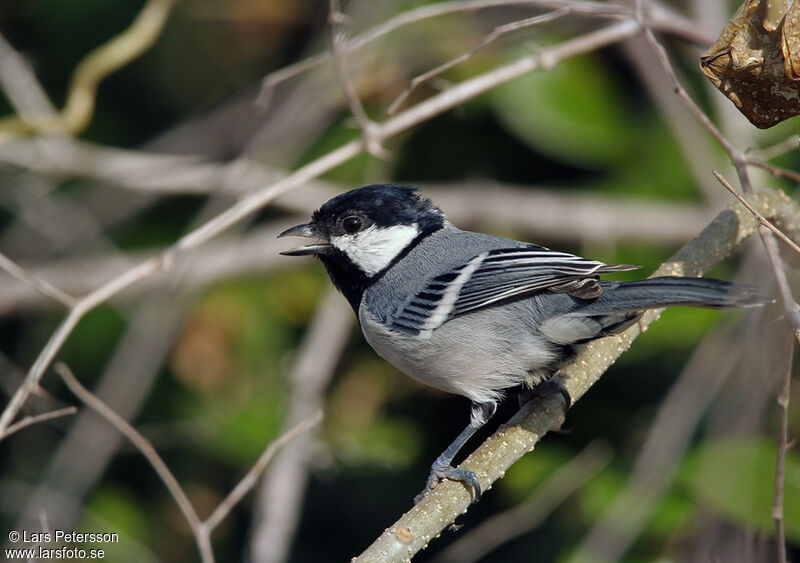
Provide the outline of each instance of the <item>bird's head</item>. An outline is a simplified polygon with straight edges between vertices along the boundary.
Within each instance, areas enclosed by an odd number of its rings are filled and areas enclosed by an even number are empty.
[[[382,271],[420,239],[443,226],[445,219],[444,214],[428,200],[418,196],[417,188],[390,184],[381,184],[358,188],[334,197],[313,213],[311,222],[288,229],[278,236],[301,236],[316,239],[314,243],[289,249],[280,254],[295,256],[304,255],[315,255],[325,262],[347,260],[369,278]]]
[[[313,243],[284,251],[280,254],[292,256],[313,255],[321,260],[334,284],[345,296],[357,313],[363,292],[373,283],[395,262],[399,260],[425,237],[443,227],[446,219],[443,213],[428,200],[419,196],[417,188],[390,184],[381,184],[358,188],[334,197],[313,213],[311,222],[288,229],[278,236],[299,236],[316,239]]]

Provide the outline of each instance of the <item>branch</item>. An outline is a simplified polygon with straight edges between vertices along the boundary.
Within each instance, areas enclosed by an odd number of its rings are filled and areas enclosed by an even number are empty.
[[[407,561],[469,508],[471,501],[469,493],[460,483],[444,481],[390,527],[354,561],[361,563],[377,561]],[[533,449],[538,441],[549,431],[560,426],[563,416],[561,396],[550,395],[532,400],[470,455],[459,467],[475,472],[483,490],[487,490],[522,456]],[[715,266],[747,238],[756,232],[759,222],[746,210],[738,205],[722,212],[694,239],[654,272],[653,276],[677,275],[697,276]],[[605,338],[588,344],[575,360],[560,371],[561,380],[574,402],[580,399],[608,368],[660,314],[661,310],[651,310],[644,313],[639,322],[618,336]],[[757,193],[753,199],[754,207],[770,219],[778,216],[792,226],[791,233],[799,233],[800,208],[788,198],[780,193]]]
[[[549,0],[452,0],[419,7],[400,14],[387,21],[373,27],[356,37],[342,44],[341,50],[342,54],[349,54],[403,27],[434,18],[457,13],[470,12],[487,9],[511,7],[515,6],[536,8],[557,9],[564,7],[566,2],[575,11],[580,10],[582,14],[604,17],[609,13],[620,13],[620,7],[593,1]],[[328,61],[331,56],[330,51],[325,51],[271,73],[264,78],[259,99],[259,104],[264,105],[271,96],[272,89],[281,83],[293,77],[310,70]],[[661,22],[670,18],[658,18]],[[691,25],[684,25],[685,29]],[[709,43],[714,39],[710,38]]]
[[[0,84],[12,106],[22,119],[27,121],[28,116],[43,115],[56,116],[56,110],[27,62],[1,34],[0,37]]]
[[[41,294],[54,300],[68,307],[74,306],[76,302],[75,298],[44,280],[22,268],[0,252],[0,269],[4,270],[17,280],[32,288]]]
[[[141,410],[155,383],[165,360],[172,351],[176,334],[183,323],[191,291],[176,291],[164,288],[139,299],[127,317],[126,327],[97,378],[93,380],[93,393],[121,417],[129,421],[133,420]],[[113,457],[124,441],[124,437],[111,425],[98,423],[98,416],[89,409],[83,409],[71,424],[43,473],[44,477],[29,496],[24,507],[17,511],[17,528],[24,528],[34,521],[38,510],[46,510],[52,522],[65,530],[75,527],[83,514],[79,506],[103,476]]]
[[[39,132],[47,134],[67,132],[73,134],[80,133],[90,122],[94,111],[97,87],[103,79],[138,57],[153,45],[160,35],[166,21],[176,0],[149,0],[139,13],[133,23],[124,31],[90,53],[83,59],[74,72],[64,108],[56,116],[45,114],[8,117],[0,120],[0,136]]]
[[[360,100],[347,71],[345,56],[340,49],[341,35],[337,30],[338,26],[345,21],[346,15],[341,12],[338,0],[329,0],[329,24],[330,28],[329,41],[329,47],[338,80],[347,100],[353,116],[361,129],[366,151],[377,158],[388,159],[389,153],[380,144],[373,133],[375,125],[369,118]]]
[[[776,523],[776,543],[778,562],[783,563],[787,562],[787,554],[784,524],[784,509],[783,511],[786,456],[788,449],[788,429],[789,407],[793,361],[794,341],[793,335],[789,334],[786,343],[786,367],[784,372],[783,383],[777,400],[779,407],[780,418],[778,436],[778,452],[776,464],[774,500],[771,514]]]
[[[762,225],[771,231],[800,255],[800,247],[773,224],[752,207],[743,196],[739,194],[721,174],[714,170],[713,174],[718,181],[737,199],[755,216]]]
[[[26,416],[16,423],[8,427],[5,432],[0,435],[0,442],[13,434],[29,426],[42,422],[65,416],[72,415],[77,412],[77,408],[73,406],[68,407],[48,412],[33,416]]]
[[[66,385],[76,396],[105,419],[129,440],[142,454],[148,461],[162,480],[186,519],[195,536],[201,554],[201,558],[204,563],[213,562],[214,558],[212,549],[208,537],[203,537],[199,530],[201,522],[190,500],[174,476],[158,453],[147,439],[143,436],[129,423],[121,417],[117,413],[84,387],[80,383],[65,364],[57,363],[55,369]]]
[[[246,494],[256,486],[261,475],[280,448],[287,444],[303,433],[320,423],[324,415],[321,410],[317,410],[269,444],[257,461],[248,472],[202,524],[210,533],[229,513],[235,505],[239,503]]]
[[[752,193],[753,189],[748,170],[748,164],[760,166],[776,175],[780,174],[795,179],[799,176],[766,163],[756,163],[748,155],[746,151],[740,151],[725,138],[680,84],[664,49],[642,18],[642,0],[635,0],[636,17],[642,22],[647,37],[660,60],[663,68],[672,81],[676,92],[684,101],[689,109],[717,140],[729,155],[737,171],[742,190],[746,194]],[[780,291],[786,320],[793,337],[800,341],[800,313],[788,283],[786,274],[773,233],[781,238],[798,252],[798,247],[747,203],[719,174],[715,173],[716,177],[731,193],[735,195],[760,222],[758,233],[764,245]],[[782,512],[784,467],[786,453],[785,448],[779,447],[776,474],[775,504],[773,510],[779,536],[783,536],[783,523]],[[784,399],[782,395],[777,399],[781,409],[782,424],[779,442],[785,440],[786,422],[783,418],[788,415],[789,392]],[[778,553],[784,563],[786,554],[785,538],[779,537]],[[783,388],[788,389],[791,370],[790,365]]]
[[[313,443],[311,436],[305,436],[282,451],[263,478],[262,486],[257,499],[256,517],[251,529],[249,550],[250,560],[262,563],[275,563],[285,561],[293,539],[300,515],[309,469],[312,463]],[[325,392],[350,336],[354,322],[351,310],[335,289],[330,288],[323,297],[315,312],[293,362],[289,376],[290,396],[285,426],[292,425],[320,408],[324,401]]]
[[[571,13],[569,6],[540,15],[535,16],[496,27],[486,36],[469,50],[455,58],[413,78],[410,83],[390,105],[387,110],[388,115],[393,115],[396,111],[414,90],[424,83],[452,68],[468,60],[477,52],[495,41],[504,35],[518,30],[554,21]]]
[[[591,240],[612,243],[625,240],[673,245],[682,243],[701,230],[713,215],[710,209],[696,205],[618,196],[604,197],[588,192],[558,190],[542,186],[527,187],[486,182],[460,182],[426,185],[425,194],[447,211],[451,221],[463,227],[496,226],[522,233],[532,240],[576,242]],[[274,237],[283,230],[304,220],[318,205],[342,191],[345,187],[331,182],[314,181],[282,198],[274,207],[300,214],[253,228],[239,238],[223,236],[194,251],[181,270],[181,285],[186,288],[200,288],[227,278],[255,273],[262,274],[303,266],[300,262],[286,261],[277,254],[285,245]],[[84,295],[124,272],[131,265],[157,257],[154,251],[143,250],[129,253],[125,257],[112,253],[65,259],[52,264],[26,264],[26,270],[38,273],[40,277],[74,295]],[[0,315],[50,304],[39,293],[0,275]],[[154,275],[127,289],[124,296],[130,298],[173,284],[169,276]],[[572,217],[571,221],[562,221],[565,216]],[[204,185],[198,175],[198,186]]]
[[[701,230],[713,212],[698,205],[620,196],[599,196],[589,191],[566,191],[546,186],[524,186],[485,181],[459,181],[451,183],[426,184],[424,191],[444,208],[453,222],[467,225],[479,222],[496,222],[508,227],[552,240],[600,239],[609,240],[628,239],[680,244]],[[140,151],[108,148],[77,140],[38,139],[34,141],[19,138],[0,145],[0,161],[44,174],[77,177],[101,181],[115,187],[161,195],[179,194],[228,195],[233,198],[257,191],[260,187],[286,177],[287,173],[244,157],[230,162],[217,162],[193,156],[157,154]],[[269,204],[282,210],[308,215],[322,202],[345,190],[345,185],[329,181],[313,180]],[[113,275],[109,273],[78,288],[73,283],[67,286],[60,284],[61,274],[53,272],[51,279],[63,287],[72,287],[74,292],[85,293]],[[103,258],[91,268],[81,267],[81,272],[97,273],[107,259]],[[576,220],[567,222],[561,219],[568,214]],[[5,300],[0,290],[0,311]],[[249,236],[240,243],[247,246]],[[224,252],[237,252],[226,247]],[[118,258],[112,263],[123,263]]]
[[[256,484],[260,475],[279,449],[296,437],[321,421],[322,417],[321,411],[317,411],[269,444],[254,465],[236,486],[223,500],[206,520],[201,521],[184,490],[151,443],[130,424],[100,399],[81,385],[66,365],[62,363],[57,363],[55,369],[69,389],[86,404],[104,418],[131,442],[147,460],[159,476],[180,509],[193,532],[203,563],[214,563],[214,557],[209,534],[228,515],[230,511]]]
[[[749,155],[756,156],[758,159],[766,161],[783,155],[787,153],[792,152],[800,148],[800,138],[797,134],[793,134],[785,139],[767,147],[756,150],[752,150],[748,152]]]

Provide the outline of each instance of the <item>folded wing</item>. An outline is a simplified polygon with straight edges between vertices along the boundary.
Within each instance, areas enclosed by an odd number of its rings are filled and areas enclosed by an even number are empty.
[[[453,317],[477,310],[498,302],[522,297],[544,291],[566,292],[581,298],[590,299],[600,295],[602,290],[597,280],[599,274],[616,271],[632,270],[639,267],[628,265],[610,265],[566,253],[556,252],[540,246],[531,245],[524,247],[491,250],[480,254],[468,262],[432,279],[424,289],[399,308],[390,320],[390,327],[403,333],[426,336]]]

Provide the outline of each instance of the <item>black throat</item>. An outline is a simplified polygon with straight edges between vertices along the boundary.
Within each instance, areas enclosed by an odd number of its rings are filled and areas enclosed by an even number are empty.
[[[364,292],[377,281],[391,268],[401,260],[426,237],[444,227],[444,220],[440,216],[418,225],[420,232],[386,267],[372,276],[368,276],[361,268],[354,264],[346,254],[336,248],[331,248],[317,256],[323,264],[334,285],[346,298],[357,315]]]

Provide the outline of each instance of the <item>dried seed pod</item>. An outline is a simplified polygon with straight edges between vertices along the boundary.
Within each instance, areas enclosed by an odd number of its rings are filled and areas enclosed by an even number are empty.
[[[800,0],[795,0],[777,25],[771,25],[768,18],[769,0],[746,0],[730,20],[715,43],[700,59],[701,70],[723,94],[727,96],[754,125],[760,128],[768,128],[790,117],[800,114],[800,32]]]

